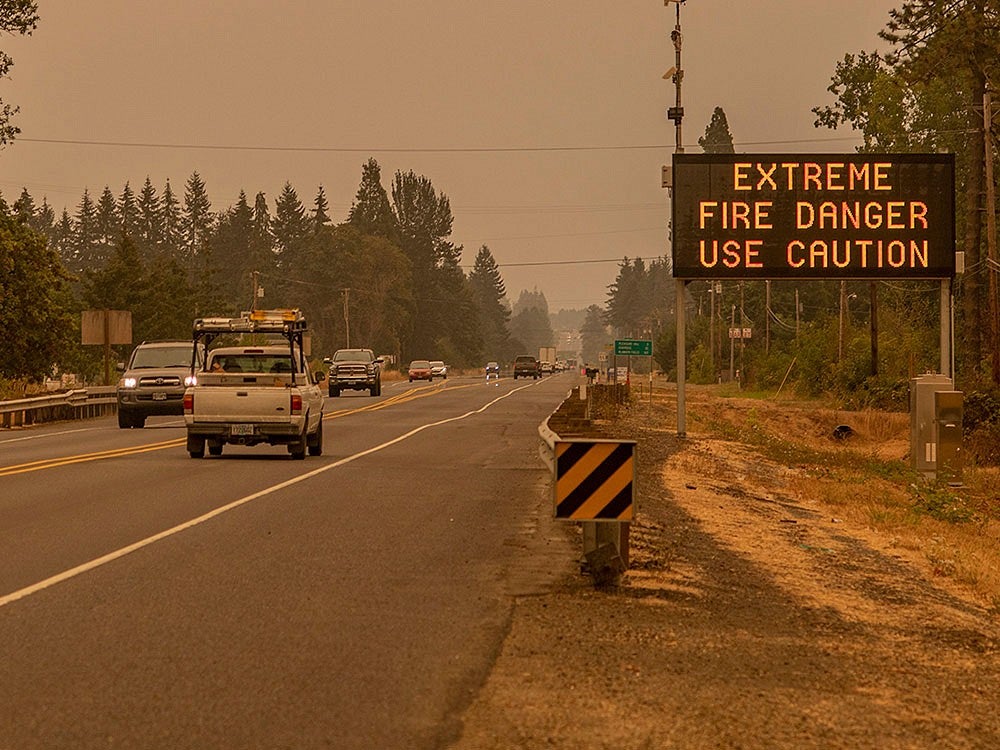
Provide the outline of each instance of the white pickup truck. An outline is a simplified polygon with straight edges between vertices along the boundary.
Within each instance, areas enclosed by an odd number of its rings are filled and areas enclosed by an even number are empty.
[[[210,455],[220,456],[226,443],[252,446],[258,444],[285,445],[294,459],[321,455],[323,444],[323,395],[319,385],[325,378],[324,373],[310,374],[306,357],[306,322],[298,310],[266,310],[252,312],[241,318],[205,318],[194,321],[194,347],[202,346],[209,350],[201,370],[192,365],[193,384],[184,393],[184,417],[187,430],[187,450],[192,458],[203,458],[206,447]],[[244,341],[230,346],[211,346],[219,338]],[[262,344],[246,341],[247,336],[267,342]]]

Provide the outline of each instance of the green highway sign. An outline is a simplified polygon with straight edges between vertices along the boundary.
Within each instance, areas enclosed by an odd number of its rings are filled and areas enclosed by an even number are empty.
[[[636,340],[627,339],[623,340],[616,340],[614,352],[616,356],[652,356],[652,341],[648,340]]]

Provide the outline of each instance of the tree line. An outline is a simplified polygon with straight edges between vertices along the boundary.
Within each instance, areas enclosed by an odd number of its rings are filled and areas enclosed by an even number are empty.
[[[359,188],[346,218],[334,222],[322,185],[307,207],[289,182],[275,199],[273,211],[263,191],[250,198],[242,191],[234,206],[213,212],[207,185],[195,171],[178,194],[168,180],[159,192],[148,178],[137,193],[127,182],[117,194],[107,187],[96,197],[85,191],[73,213],[64,208],[58,216],[45,198],[39,205],[25,188],[12,204],[0,197],[0,322],[7,334],[8,345],[0,356],[0,377],[39,379],[58,369],[94,377],[99,371],[99,353],[78,344],[80,311],[87,309],[123,309],[132,312],[133,341],[188,337],[195,317],[234,316],[254,307],[299,307],[312,323],[314,352],[326,353],[345,346],[366,347],[395,356],[400,364],[413,358],[440,358],[458,367],[480,367],[488,358],[507,362],[517,354],[553,342],[544,293],[524,291],[512,306],[498,265],[486,244],[479,249],[469,274],[460,265],[464,248],[451,240],[453,217],[448,197],[437,190],[427,177],[399,170],[386,191],[378,163],[371,158],[363,165]]]

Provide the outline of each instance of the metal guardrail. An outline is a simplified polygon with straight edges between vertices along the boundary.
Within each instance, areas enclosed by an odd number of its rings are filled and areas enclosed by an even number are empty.
[[[556,465],[555,462],[555,443],[560,440],[560,436],[549,427],[549,420],[559,410],[558,409],[548,416],[538,427],[538,434],[540,439],[539,452],[540,457],[554,477]],[[567,395],[567,399],[573,395],[571,390]]]
[[[117,406],[114,385],[82,389],[77,389],[48,395],[0,402],[0,429],[8,429],[46,422],[97,417],[115,413]]]

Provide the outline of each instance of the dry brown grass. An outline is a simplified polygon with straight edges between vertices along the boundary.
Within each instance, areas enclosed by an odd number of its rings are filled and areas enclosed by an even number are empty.
[[[909,467],[909,414],[868,411],[850,412],[815,402],[753,398],[722,386],[687,386],[687,433],[730,441],[775,466],[790,469],[782,475],[783,494],[824,507],[834,516],[867,526],[888,537],[896,547],[920,553],[933,573],[969,588],[1000,610],[1000,468],[970,466],[963,470],[961,487],[925,479]],[[656,400],[675,412],[676,390],[664,384],[656,393]],[[854,433],[844,441],[832,435],[836,425],[849,425]]]

